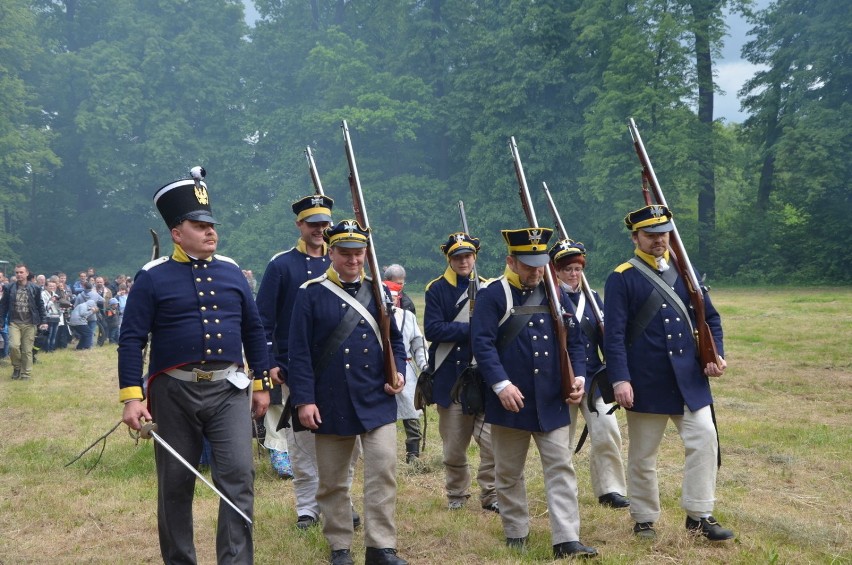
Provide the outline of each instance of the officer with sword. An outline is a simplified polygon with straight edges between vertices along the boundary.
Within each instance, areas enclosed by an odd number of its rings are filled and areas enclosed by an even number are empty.
[[[197,562],[193,540],[192,503],[197,472],[187,461],[198,462],[202,448],[202,436],[208,439],[212,448],[212,480],[221,499],[217,527],[217,563],[251,563],[253,559],[252,525],[254,469],[252,455],[252,416],[263,416],[269,404],[270,366],[264,330],[249,286],[238,265],[232,259],[215,254],[218,238],[202,167],[194,167],[189,178],[167,184],[155,192],[154,201],[169,229],[175,247],[172,254],[147,263],[137,274],[126,307],[119,343],[119,400],[124,403],[122,420],[130,427],[156,438],[155,453],[158,482],[158,527],[162,559],[168,564]],[[143,388],[143,351],[151,336],[147,389]],[[157,428],[146,424],[155,420]]]

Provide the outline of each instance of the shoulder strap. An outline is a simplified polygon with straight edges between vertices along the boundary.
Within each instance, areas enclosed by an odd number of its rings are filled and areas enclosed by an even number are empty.
[[[681,299],[672,288],[678,277],[676,269],[670,268],[660,276],[655,272],[643,261],[636,257],[632,257],[628,262],[633,265],[642,276],[651,283],[656,292],[652,292],[630,325],[627,343],[631,345],[644,331],[647,326],[659,310],[667,298],[679,315],[686,321],[690,328],[690,332],[694,334],[693,324],[687,308]]]
[[[350,307],[339,324],[327,339],[325,347],[313,366],[315,376],[320,375],[326,368],[338,349],[355,328],[361,318],[367,319],[379,336],[378,329],[372,316],[366,308],[370,301],[371,290],[368,283],[363,283],[354,298],[330,281],[324,280],[321,284],[333,291],[338,290],[336,294],[345,300]]]
[[[497,347],[498,351],[502,351],[517,337],[521,330],[528,322],[534,313],[550,313],[549,308],[540,304],[544,296],[543,284],[540,284],[524,302],[521,306],[516,307],[512,307],[512,298],[510,292],[508,296],[507,309],[509,312],[508,321],[500,325],[497,338]],[[508,286],[507,281],[503,286]]]

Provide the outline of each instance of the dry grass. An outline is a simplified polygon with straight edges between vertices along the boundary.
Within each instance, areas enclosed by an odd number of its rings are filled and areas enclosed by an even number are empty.
[[[640,543],[631,536],[628,513],[600,508],[589,489],[587,447],[575,459],[579,477],[583,541],[600,549],[602,563],[852,563],[852,540],[849,533],[852,490],[852,295],[851,289],[777,290],[718,289],[713,298],[724,315],[729,373],[714,384],[724,461],[718,479],[716,516],[739,535],[736,541],[717,546],[686,536],[679,501],[682,446],[672,426],[666,436],[659,464],[663,513],[655,543]],[[137,446],[122,427],[109,437],[103,457],[92,473],[85,473],[97,458],[97,449],[66,469],[64,465],[120,419],[120,407],[116,401],[115,350],[108,347],[89,352],[64,351],[42,356],[30,382],[10,381],[8,363],[0,370],[0,563],[159,563],[152,447],[144,441]],[[540,467],[533,447],[527,473],[533,525],[530,548],[524,556],[505,550],[499,517],[479,510],[475,489],[466,511],[446,512],[435,411],[430,411],[428,446],[421,466],[398,465],[398,525],[400,554],[416,564],[532,563],[550,561],[550,540]],[[318,528],[303,534],[295,529],[292,484],[276,479],[265,457],[257,456],[256,549],[258,563],[324,563],[328,550]],[[215,495],[202,485],[196,489],[196,542],[201,563],[214,563]],[[363,535],[357,534],[354,552],[363,556]],[[362,508],[360,481],[355,486],[356,507]]]

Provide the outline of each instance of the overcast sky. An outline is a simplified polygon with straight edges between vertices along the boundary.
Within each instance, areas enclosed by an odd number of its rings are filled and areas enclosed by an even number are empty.
[[[743,60],[740,55],[742,47],[749,38],[746,34],[751,27],[738,15],[727,14],[726,21],[729,27],[728,34],[724,39],[721,59],[714,62],[715,79],[717,86],[724,91],[724,95],[716,94],[714,102],[714,118],[724,118],[726,122],[741,123],[748,116],[740,111],[740,103],[737,97],[737,93],[747,79],[753,76],[757,67]],[[258,15],[251,0],[243,0],[246,8],[246,20],[252,26]],[[757,8],[765,8],[770,0],[754,0]]]

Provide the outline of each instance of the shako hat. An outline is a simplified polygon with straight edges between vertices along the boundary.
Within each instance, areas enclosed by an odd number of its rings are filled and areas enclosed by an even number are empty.
[[[318,222],[332,222],[331,216],[334,200],[328,196],[315,194],[301,198],[292,204],[292,209],[296,216],[297,221]]]
[[[449,235],[447,241],[440,246],[441,251],[448,257],[469,253],[478,253],[480,246],[480,239],[471,237],[469,234],[462,232],[456,232]]]
[[[671,223],[672,215],[671,211],[665,205],[650,205],[628,213],[624,220],[626,227],[633,232],[640,230],[651,233],[658,233],[669,232],[673,230],[673,224]]]
[[[547,265],[549,261],[547,246],[553,232],[551,228],[528,228],[513,230],[500,230],[507,245],[509,254],[515,257],[523,263],[532,267],[541,267]]]
[[[578,256],[583,258],[586,254],[586,250],[583,243],[574,241],[569,238],[558,241],[550,250],[549,254],[551,261],[555,265],[562,260]]]
[[[367,247],[369,239],[370,230],[362,228],[356,220],[352,219],[347,219],[340,222],[336,225],[326,228],[323,233],[324,240],[331,247],[337,246],[347,248],[362,248]]]
[[[181,179],[162,186],[155,192],[153,200],[169,229],[173,228],[185,220],[190,220],[218,224],[212,215],[207,185],[203,182],[206,172],[204,168],[197,166],[192,168],[190,172],[191,178]]]

